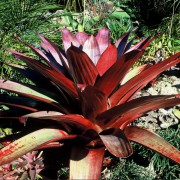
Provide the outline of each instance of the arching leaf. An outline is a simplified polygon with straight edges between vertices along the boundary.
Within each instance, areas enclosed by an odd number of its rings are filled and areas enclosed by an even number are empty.
[[[176,163],[180,164],[180,151],[174,147],[157,134],[147,129],[141,127],[135,126],[129,126],[125,128],[124,132],[129,140],[136,142],[150,149],[155,151],[168,158],[176,162]]]
[[[98,120],[99,124],[105,128],[119,128],[123,129],[130,123],[137,118],[148,112],[152,110],[173,106],[179,104],[180,104],[180,95],[173,95],[165,96],[161,95],[163,96],[150,96],[138,98],[130,101],[121,105],[116,106],[98,115],[96,119]]]
[[[110,98],[111,106],[114,106],[118,104],[121,104],[129,100],[139,91],[144,87],[152,80],[158,75],[162,72],[170,67],[179,63],[180,63],[180,52],[176,54],[161,62],[150,67],[139,74],[130,80],[125,84],[118,89]]]
[[[70,138],[70,137],[74,138],[75,137],[71,135],[69,138],[69,135],[67,133],[61,130],[55,129],[42,129],[35,131],[17,140],[5,147],[0,150],[0,165],[3,165],[11,162],[17,159],[23,155],[43,145],[43,144],[59,140],[66,139]]]

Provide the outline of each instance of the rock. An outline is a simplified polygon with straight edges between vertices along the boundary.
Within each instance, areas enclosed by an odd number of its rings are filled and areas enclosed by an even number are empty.
[[[167,128],[173,125],[174,125],[178,124],[180,120],[174,113],[174,109],[178,109],[177,108],[171,107],[170,108],[162,109],[157,109],[159,110],[149,112],[145,115],[137,119],[135,122],[138,125],[143,126],[150,129],[155,131],[156,130],[162,128]],[[177,77],[173,75],[172,76],[162,75],[159,79],[159,80],[155,85],[151,87],[146,90],[142,90],[142,91],[138,93],[136,97],[147,96],[150,94],[151,95],[169,95],[176,94],[180,93],[180,78]],[[176,106],[179,107],[180,107],[180,105]]]

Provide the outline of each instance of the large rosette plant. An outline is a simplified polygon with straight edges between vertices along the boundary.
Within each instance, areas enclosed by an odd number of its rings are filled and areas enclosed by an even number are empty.
[[[180,162],[180,152],[158,135],[150,130],[142,127],[129,125],[136,119],[149,111],[160,108],[164,108],[180,104],[180,94],[166,96],[162,95],[136,98],[136,94],[158,75],[170,67],[175,65],[180,62],[180,52],[159,63],[152,66],[147,64],[132,69],[133,66],[143,54],[145,49],[154,38],[149,37],[143,39],[133,46],[131,41],[128,42],[129,32],[125,34],[113,45],[110,40],[110,33],[108,29],[102,28],[96,36],[89,36],[84,32],[79,32],[74,35],[66,29],[62,29],[62,38],[64,46],[64,50],[46,38],[39,34],[41,50],[25,42],[18,37],[16,38],[33,50],[39,58],[35,59],[13,50],[9,50],[16,58],[27,64],[23,66],[8,64],[13,68],[21,73],[33,83],[23,83],[12,80],[0,79],[0,89],[14,93],[10,96],[6,93],[0,94],[0,103],[8,107],[8,110],[0,111],[1,122],[9,119],[24,124],[24,127],[19,134],[20,138],[10,143],[0,150],[0,165],[7,164],[14,160],[31,151],[46,148],[54,148],[67,145],[71,147],[70,162],[70,179],[99,179],[100,177],[105,150],[107,150],[116,157],[123,158],[129,157],[133,152],[131,141],[136,142],[163,155],[179,164]]]

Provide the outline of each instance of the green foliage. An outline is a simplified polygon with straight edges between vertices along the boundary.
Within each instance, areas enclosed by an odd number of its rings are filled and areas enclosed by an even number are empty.
[[[31,0],[2,0],[0,4],[0,14],[1,18],[0,23],[1,28],[0,31],[2,35],[9,33],[20,33],[29,29],[34,29],[43,24],[43,23],[51,18],[51,14],[48,13],[48,10],[52,9],[56,9],[60,7],[47,3],[46,4],[44,0],[37,0],[39,1]]]
[[[135,144],[134,143],[134,148],[137,153],[144,158],[148,158],[148,160],[153,168],[156,174],[156,178],[160,179],[164,179],[168,180],[172,179],[177,179],[179,178],[180,170],[178,166],[171,161],[170,161],[166,158],[163,157],[158,154],[146,149],[145,147]],[[168,128],[170,129],[161,130],[157,130],[157,133],[173,145],[179,149],[180,147],[180,143],[179,128],[177,129]]]
[[[110,170],[110,178],[104,178],[107,179],[112,179],[123,180],[144,180],[144,179],[148,180],[152,180],[154,175],[150,168],[146,168],[137,164],[132,160],[120,159],[118,163],[116,165],[115,163],[111,172]]]
[[[78,12],[79,11],[83,11],[83,0],[45,0],[48,2],[54,2],[56,4],[65,6],[66,9]]]
[[[119,8],[119,4],[115,3],[117,1],[112,2],[100,1],[85,1],[84,8],[83,12],[79,13],[73,13],[70,11],[65,11],[66,15],[63,17],[63,21],[62,21],[65,27],[72,31],[85,31],[89,33],[90,34],[95,33],[100,29],[104,27],[107,27],[111,32],[111,37],[114,43],[122,34],[123,34],[128,31],[132,28],[132,23],[129,16],[126,12]]]
[[[16,49],[22,52],[26,52],[27,54],[32,55],[28,48],[21,43],[14,39],[14,36],[20,36],[28,42],[38,45],[39,40],[34,32],[38,31],[41,33],[48,32],[49,35],[52,30],[54,35],[59,27],[59,26],[55,24],[52,20],[55,14],[50,13],[49,10],[56,10],[62,8],[62,6],[58,6],[52,3],[48,3],[44,0],[37,0],[39,1],[31,0],[2,0],[0,3],[0,17],[1,15],[0,24],[0,57],[1,57],[0,61],[1,63],[0,76],[10,77],[13,78],[12,73],[10,68],[5,66],[4,62],[14,63],[13,59],[5,49]],[[13,75],[16,76],[16,73]],[[53,40],[53,35],[52,38]]]
[[[172,16],[172,14],[176,14],[179,13],[180,9],[180,5],[178,1],[179,0],[164,0],[166,1],[150,0],[145,1],[143,0],[123,0],[122,3],[123,7],[130,15],[134,20],[137,20],[144,24],[151,26],[158,25],[161,21],[163,18]]]

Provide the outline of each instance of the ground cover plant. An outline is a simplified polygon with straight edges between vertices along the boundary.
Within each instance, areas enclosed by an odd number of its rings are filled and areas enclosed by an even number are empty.
[[[135,97],[137,93],[163,71],[180,62],[180,52],[152,66],[147,64],[131,69],[143,54],[145,49],[154,38],[148,37],[144,39],[132,46],[132,41],[128,41],[130,32],[125,33],[114,45],[110,41],[110,33],[108,29],[104,28],[100,30],[96,36],[91,35],[89,36],[84,32],[80,32],[75,35],[70,32],[66,29],[62,29],[62,38],[64,46],[64,50],[45,37],[37,33],[41,40],[41,50],[25,42],[18,37],[16,38],[29,47],[40,58],[36,59],[13,50],[9,50],[16,58],[22,60],[26,65],[22,66],[11,64],[8,65],[19,72],[32,81],[32,83],[22,83],[12,80],[0,79],[1,99],[1,104],[8,108],[0,110],[1,119],[1,123],[8,121],[15,123],[20,132],[12,135],[17,139],[13,141],[8,138],[1,139],[1,144],[7,145],[0,150],[0,165],[8,164],[25,154],[33,150],[37,150],[45,148],[59,148],[62,146],[67,146],[71,148],[70,161],[70,179],[99,179],[101,174],[102,163],[106,149],[115,156],[121,158],[126,158],[133,154],[133,150],[130,141],[134,141],[147,147],[180,164],[180,152],[174,147],[158,135],[150,130],[142,127],[130,125],[136,119],[149,111],[176,105],[180,103],[180,94],[163,96],[147,96],[139,98]],[[12,92],[10,97],[7,92]]]

